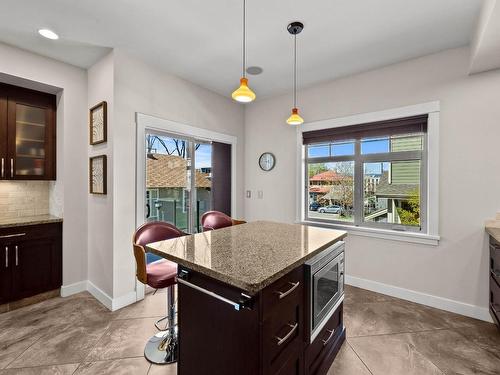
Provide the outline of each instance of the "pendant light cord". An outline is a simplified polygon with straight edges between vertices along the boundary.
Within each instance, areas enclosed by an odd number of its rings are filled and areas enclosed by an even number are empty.
[[[297,37],[295,33],[294,38],[294,108],[296,108],[296,103],[297,95],[296,93],[297,89],[296,90],[297,82]]]
[[[242,64],[243,72],[243,77],[246,78],[246,68],[245,70],[246,64],[246,17],[246,0],[243,0],[243,60]]]

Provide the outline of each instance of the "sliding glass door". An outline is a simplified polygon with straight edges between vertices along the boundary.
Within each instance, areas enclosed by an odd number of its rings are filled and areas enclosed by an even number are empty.
[[[164,133],[146,132],[146,142],[145,205],[145,221],[163,221],[171,223],[180,229],[189,233],[195,233],[201,231],[200,217],[203,213],[212,209],[212,142],[174,136]]]

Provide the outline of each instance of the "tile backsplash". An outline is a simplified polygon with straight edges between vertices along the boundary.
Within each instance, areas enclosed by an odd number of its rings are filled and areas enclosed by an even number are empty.
[[[4,219],[27,216],[49,214],[49,188],[50,186],[48,181],[0,181],[0,219]]]

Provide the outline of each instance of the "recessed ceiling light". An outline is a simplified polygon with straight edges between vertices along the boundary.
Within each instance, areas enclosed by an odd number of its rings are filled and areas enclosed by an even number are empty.
[[[251,66],[246,69],[246,72],[251,75],[258,75],[262,73],[263,71],[263,69],[261,67],[257,66]]]
[[[56,40],[60,38],[59,37],[56,33],[51,30],[47,29],[39,29],[38,32],[40,35],[44,37],[52,40]]]

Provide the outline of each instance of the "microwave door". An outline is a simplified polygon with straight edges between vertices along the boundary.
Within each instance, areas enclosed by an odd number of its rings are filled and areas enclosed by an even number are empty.
[[[328,313],[340,296],[340,292],[339,257],[337,257],[315,273],[313,276],[313,283],[314,287],[313,291],[314,299],[313,303],[314,319],[313,326],[316,327]]]

